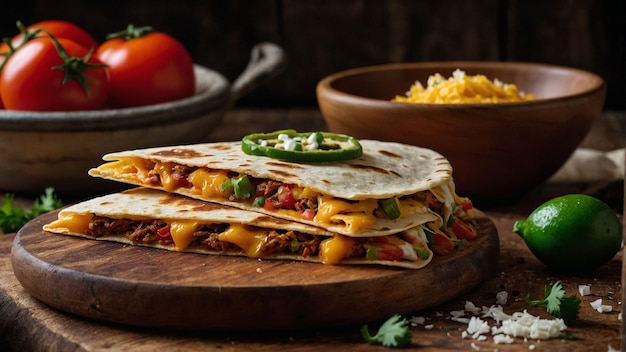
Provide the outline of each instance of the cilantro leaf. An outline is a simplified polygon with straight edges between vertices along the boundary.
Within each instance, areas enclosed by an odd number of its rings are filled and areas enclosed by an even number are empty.
[[[29,221],[42,214],[61,207],[63,202],[55,196],[53,187],[45,188],[45,192],[38,198],[34,201],[33,206],[29,209],[15,205],[14,202],[14,194],[6,194],[4,198],[2,207],[0,209],[0,229],[5,233],[9,233],[16,232]]]
[[[254,194],[255,190],[254,185],[250,181],[247,175],[244,175],[237,178],[229,179],[223,182],[221,186],[222,191],[225,192],[231,187],[233,188],[233,192],[236,198],[241,199],[245,199],[250,197]]]
[[[401,317],[400,315],[396,314],[383,323],[375,335],[371,336],[367,325],[362,326],[361,333],[365,341],[370,344],[380,343],[386,347],[401,347],[408,346],[411,342],[412,333],[408,325],[408,320]]]
[[[538,300],[531,300],[529,293],[526,297],[526,302],[532,306],[545,307],[549,314],[558,318],[562,318],[567,325],[577,319],[580,311],[580,299],[574,295],[565,297],[565,292],[560,281],[556,281],[552,286],[548,285],[545,286],[545,298]]]

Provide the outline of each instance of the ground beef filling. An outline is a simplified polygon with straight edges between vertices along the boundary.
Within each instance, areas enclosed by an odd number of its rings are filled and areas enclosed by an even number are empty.
[[[124,236],[134,243],[141,244],[157,244],[165,246],[174,246],[167,223],[161,220],[146,220],[112,219],[94,216],[91,221],[85,235],[96,238],[106,236]],[[268,230],[261,252],[266,255],[285,253],[286,254],[297,254],[303,257],[317,256],[320,242],[328,237],[312,235],[291,231]],[[203,248],[216,251],[242,251],[239,247],[231,243],[219,240],[218,235],[226,230],[229,224],[219,224],[208,226],[201,226],[194,233],[194,240],[189,248]],[[364,256],[365,250],[362,241],[355,241],[352,251],[353,256]],[[297,240],[297,248],[295,245]]]
[[[256,198],[260,196],[265,197],[266,201],[271,201],[279,198],[280,188],[284,183],[266,179],[258,179],[248,175],[249,180],[255,187],[255,192],[251,197],[244,200],[236,198],[234,194],[229,197],[229,201],[242,201],[251,202]],[[184,188],[189,188],[193,186],[188,179],[189,175],[198,168],[183,165],[175,164],[172,168],[172,176],[175,180],[178,186]],[[406,199],[413,198],[426,204],[429,208],[437,213],[441,214],[443,203],[438,200],[430,191],[425,191],[414,194],[401,197]],[[317,199],[302,198],[295,201],[290,209],[301,212],[310,209],[316,212],[318,208]],[[157,170],[154,169],[149,172],[149,182],[154,186],[162,186],[160,176]],[[379,206],[373,214],[379,218],[386,218],[388,217]],[[238,177],[239,175],[231,172],[230,177]]]

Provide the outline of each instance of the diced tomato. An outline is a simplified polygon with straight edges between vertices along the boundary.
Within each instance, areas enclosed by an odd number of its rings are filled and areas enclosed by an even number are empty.
[[[170,226],[165,226],[158,229],[157,230],[157,236],[159,239],[159,244],[164,245],[170,244],[173,243],[173,239],[172,239],[170,230]]]
[[[385,246],[385,248],[378,248],[377,251],[377,259],[379,260],[394,261],[401,260],[404,256],[402,249],[397,247]]]
[[[281,185],[274,196],[266,199],[264,207],[267,210],[271,211],[275,209],[293,209],[296,201],[293,194],[292,186],[288,185]]]
[[[466,211],[472,209],[473,209],[473,204],[471,200],[467,199],[466,201],[461,204],[461,209],[465,210]]]
[[[426,195],[425,202],[428,207],[432,209],[436,209],[440,207],[442,203],[431,193],[426,193]]]
[[[458,238],[465,239],[474,239],[477,235],[477,229],[473,226],[469,224],[458,218],[452,223],[451,228],[454,233]]]
[[[454,244],[450,239],[443,235],[439,233],[435,233],[432,246],[432,250],[436,253],[442,255],[448,254],[450,252],[454,249]]]
[[[277,197],[278,199],[278,203],[274,205],[280,208],[291,209],[294,207],[295,203],[295,199],[293,195],[292,187],[286,185],[282,185],[279,189]]]
[[[315,216],[315,211],[312,209],[305,209],[302,213],[302,215],[303,219],[308,220],[313,220],[313,219]]]
[[[171,237],[170,231],[170,227],[169,226],[165,226],[158,229],[157,230],[157,236],[162,239],[165,238]]]

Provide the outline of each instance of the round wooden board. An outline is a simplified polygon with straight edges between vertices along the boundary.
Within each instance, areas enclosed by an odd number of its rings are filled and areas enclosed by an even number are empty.
[[[443,257],[437,255],[427,267],[417,270],[368,265],[342,265],[334,266],[296,261],[258,260],[249,258],[180,253],[47,233],[41,227],[56,218],[58,212],[50,212],[30,222],[17,233],[12,247],[11,261],[15,275],[26,291],[39,300],[62,311],[89,318],[134,326],[202,330],[260,330],[291,329],[356,324],[385,319],[396,313],[407,314],[436,306],[465,293],[494,272],[499,256],[499,240],[495,225],[483,213],[478,212],[479,235],[468,248]]]

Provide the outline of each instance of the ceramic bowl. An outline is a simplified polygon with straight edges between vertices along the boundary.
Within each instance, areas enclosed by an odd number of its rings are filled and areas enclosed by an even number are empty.
[[[534,63],[496,62],[426,62],[383,65],[353,69],[330,75],[319,82],[316,91],[320,110],[330,131],[348,134],[355,137],[399,142],[428,148],[439,152],[451,162],[458,193],[483,203],[508,201],[519,197],[545,181],[562,166],[584,138],[601,112],[605,101],[606,89],[604,80],[595,74],[578,69]],[[448,79],[457,68],[469,75],[483,74],[489,78],[517,85],[520,90],[534,95],[535,100],[517,103],[467,104],[419,104],[391,102],[394,96],[403,95],[416,80],[425,86],[429,76],[439,73]]]
[[[87,172],[90,168],[101,164],[103,155],[109,152],[146,147],[196,143],[208,136],[214,127],[220,123],[225,112],[242,96],[274,76],[284,68],[285,57],[281,48],[271,43],[261,43],[254,47],[248,66],[232,85],[221,73],[195,64],[196,92],[191,97],[175,101],[133,108],[70,112],[36,112],[0,110],[0,191],[30,194],[41,194],[46,187],[52,186],[61,194],[93,194],[105,192],[108,184],[89,176]]]

